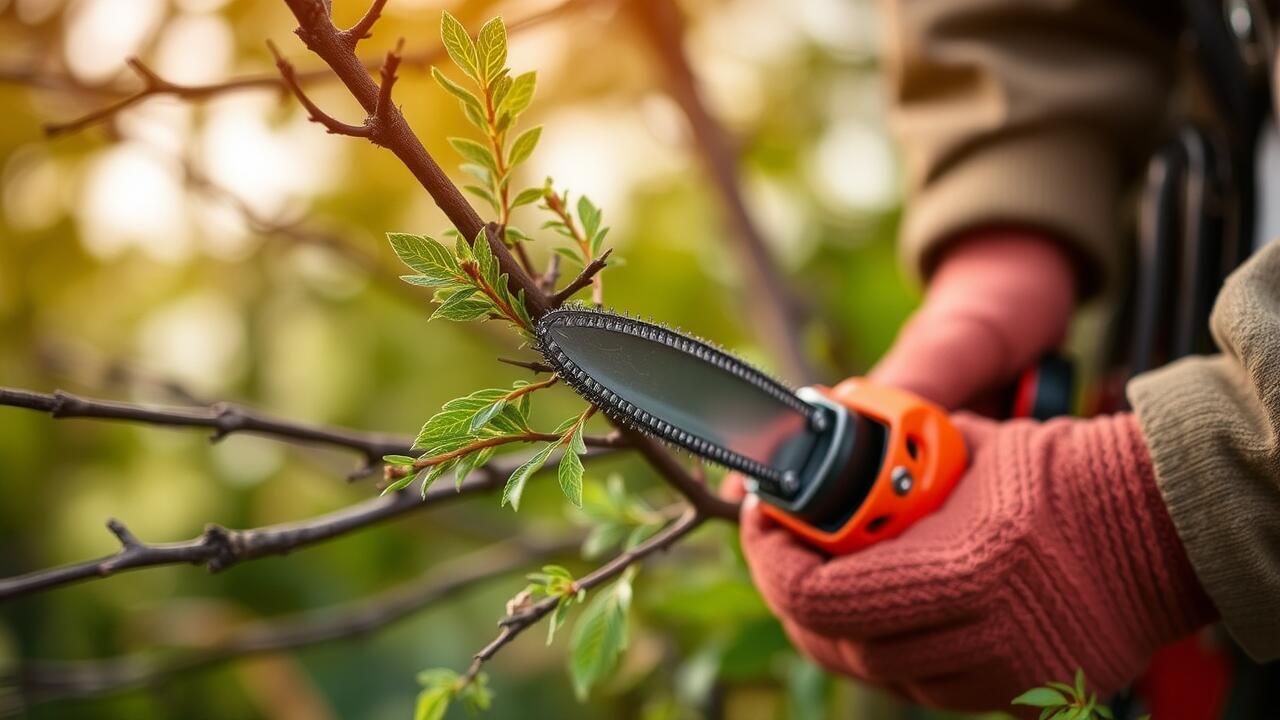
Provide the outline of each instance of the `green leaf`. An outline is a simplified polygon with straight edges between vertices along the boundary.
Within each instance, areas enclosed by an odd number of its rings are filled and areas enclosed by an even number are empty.
[[[464,163],[459,165],[459,169],[473,176],[479,181],[487,186],[491,185],[492,181],[492,176],[488,169],[483,166],[472,163]]]
[[[1105,720],[1114,720],[1114,715],[1110,707],[1106,705],[1098,705],[1094,710],[1097,715]]]
[[[469,192],[487,202],[495,212],[500,212],[500,206],[499,202],[488,189],[469,184],[462,188]]]
[[[571,637],[570,673],[576,693],[580,700],[585,700],[591,688],[605,678],[613,669],[619,656],[627,644],[627,617],[631,596],[631,586],[628,577],[624,576],[613,584],[609,589],[596,595],[583,611]]]
[[[465,104],[463,110],[466,117],[473,126],[483,131],[487,131],[487,121],[482,111]]]
[[[546,643],[548,647],[552,644],[557,629],[561,627],[568,614],[573,599],[565,595],[560,600],[552,614],[549,622],[548,633]]]
[[[450,57],[457,66],[474,79],[480,81],[478,52],[472,40],[461,23],[447,11],[443,11],[441,22],[441,37],[446,50]]]
[[[542,199],[545,195],[544,189],[540,187],[536,187],[523,190],[517,194],[511,204],[512,209],[525,205],[534,203]]]
[[[506,402],[503,398],[499,400],[483,409],[473,417],[468,429],[473,433],[477,432],[487,424],[506,407]]]
[[[594,237],[598,231],[602,215],[601,211],[592,202],[589,198],[584,195],[579,198],[577,205],[578,214],[583,226],[584,236],[589,239]]]
[[[513,81],[508,75],[504,74],[496,83],[493,83],[493,89],[491,95],[491,102],[496,108],[501,108],[506,97],[513,85]]]
[[[486,317],[492,310],[492,304],[486,299],[479,299],[471,297],[477,292],[477,288],[465,288],[454,293],[442,304],[438,307],[429,320],[440,318],[452,321],[468,321]]]
[[[1046,683],[1046,686],[1052,688],[1059,690],[1069,697],[1074,695],[1075,691],[1072,685],[1066,683],[1051,681]]]
[[[560,460],[558,472],[560,486],[566,497],[577,507],[582,507],[582,480],[584,471],[581,461],[576,452],[566,451]]]
[[[448,461],[440,463],[432,467],[430,471],[424,476],[420,490],[422,497],[425,499],[428,490],[433,483],[444,473],[456,465],[458,461],[456,458]]]
[[[513,118],[517,117],[529,107],[532,101],[536,87],[536,72],[530,71],[516,76],[513,80],[511,88],[504,98],[504,109]]]
[[[452,255],[446,247],[431,237],[402,233],[388,233],[387,237],[395,253],[406,265],[431,280],[450,281],[459,277],[461,273]]]
[[[540,469],[556,446],[556,442],[547,444],[513,472],[509,477],[503,492],[501,502],[502,506],[511,505],[513,509],[518,511],[519,503],[527,480]]]
[[[509,165],[514,166],[526,160],[532,153],[540,137],[542,126],[535,126],[521,133],[514,141],[510,150]]]
[[[587,448],[583,439],[584,423],[580,423],[571,437],[568,446],[570,451],[577,454],[583,454],[587,452]]]
[[[460,490],[463,483],[470,473],[477,468],[483,467],[492,457],[495,451],[495,448],[487,448],[478,452],[467,455],[460,459],[456,467],[455,474],[455,489]]]
[[[435,440],[469,435],[468,430],[473,416],[484,408],[510,392],[505,388],[489,388],[476,391],[466,396],[446,402],[438,413],[427,420],[415,441],[415,448],[427,448]]]
[[[431,70],[433,77],[440,86],[460,100],[464,108],[471,108],[478,114],[483,114],[483,107],[479,98],[462,86],[452,81],[439,70],[433,66]]]
[[[460,690],[460,697],[469,713],[473,716],[490,708],[493,694],[488,685],[488,677],[486,673],[480,672],[471,681]]]
[[[505,227],[505,239],[508,246],[512,246],[517,242],[533,241],[532,237],[515,227],[509,225]]]
[[[451,137],[447,140],[453,148],[466,159],[481,165],[495,175],[498,175],[496,160],[488,148],[471,139],[458,137]]]
[[[418,696],[414,720],[442,720],[445,716],[454,693],[450,687],[433,687],[423,690]]]
[[[1078,667],[1074,676],[1074,694],[1076,699],[1084,699],[1086,696],[1086,681],[1084,672],[1082,668]]]
[[[507,35],[505,25],[500,17],[494,17],[483,25],[478,37],[478,51],[483,77],[487,79],[495,77],[504,67],[507,59]]]
[[[456,284],[456,281],[452,278],[435,277],[424,275],[403,275],[399,278],[408,284],[425,287],[443,287]]]
[[[406,465],[411,466],[416,462],[416,459],[412,457],[404,455],[394,455],[385,455],[381,458],[384,462],[393,465],[402,466]]]
[[[1011,704],[1038,707],[1047,707],[1067,705],[1069,700],[1059,691],[1048,687],[1040,687],[1027,691],[1011,701]]]
[[[472,253],[479,267],[481,275],[491,286],[500,291],[509,286],[499,273],[499,264],[493,253],[486,232],[482,229],[476,237],[472,245]]]
[[[584,540],[582,547],[582,554],[587,559],[595,559],[603,556],[605,552],[621,544],[628,534],[629,528],[625,525],[613,522],[605,522],[593,527]]]
[[[411,472],[406,475],[398,479],[384,488],[379,495],[386,495],[390,493],[398,491],[406,487],[413,482],[416,476],[417,472]]]
[[[590,246],[593,256],[599,256],[603,242],[610,229],[609,227],[602,228],[591,237]]]

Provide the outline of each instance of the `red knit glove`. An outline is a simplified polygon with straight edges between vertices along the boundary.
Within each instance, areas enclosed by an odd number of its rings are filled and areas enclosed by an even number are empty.
[[[1157,489],[1148,452],[1134,416],[1127,414],[1086,420],[1062,419],[1045,424],[1022,420],[1002,424],[963,414],[956,419],[971,452],[971,466],[943,506],[901,535],[851,555],[828,557],[806,546],[764,516],[751,499],[744,504],[740,535],[752,577],[797,647],[830,670],[862,678],[921,703],[958,710],[1006,709],[1015,695],[1051,680],[1069,681],[1078,666],[1084,669],[1092,688],[1105,697],[1140,673],[1153,651],[1215,618],[1215,611],[1198,585]]]
[[[1023,232],[990,230],[956,241],[947,251],[930,282],[924,304],[902,328],[892,348],[868,376],[875,381],[909,390],[949,409],[968,407],[982,394],[1006,386],[1064,338],[1075,299],[1073,266],[1065,251],[1041,235]]]

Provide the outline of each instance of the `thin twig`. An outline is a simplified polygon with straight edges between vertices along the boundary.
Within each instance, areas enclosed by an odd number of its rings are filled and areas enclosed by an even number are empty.
[[[340,121],[323,111],[307,96],[297,79],[296,72],[291,63],[284,59],[273,42],[268,40],[267,45],[281,74],[285,87],[292,93],[307,112],[310,120],[323,126],[328,133],[369,139],[373,137],[374,127],[372,123],[367,121],[359,125],[351,124]]]
[[[16,688],[23,707],[59,699],[97,697],[162,682],[179,675],[262,654],[295,649],[370,634],[479,584],[548,561],[575,549],[578,539],[548,543],[506,542],[453,558],[431,569],[423,577],[369,597],[342,606],[249,624],[210,645],[189,649],[131,654],[106,659],[66,662],[25,662],[0,681],[0,685],[11,684]]]
[[[169,427],[198,427],[212,430],[211,441],[217,441],[235,433],[246,433],[301,443],[327,445],[345,448],[359,452],[367,466],[379,463],[384,455],[411,453],[413,443],[410,437],[366,432],[290,421],[227,403],[220,403],[204,407],[150,407],[137,404],[88,398],[58,390],[51,394],[11,388],[0,388],[0,406],[23,408],[45,412],[58,419],[85,418],[136,422]]]
[[[135,58],[130,58],[130,65],[142,82],[141,87],[131,87],[127,84],[87,85],[68,75],[52,75],[25,68],[0,68],[0,82],[25,85],[47,90],[114,99],[103,106],[68,121],[46,123],[43,128],[48,138],[71,134],[114,119],[119,113],[151,97],[174,96],[193,103],[226,94],[251,90],[287,90],[279,73],[255,73],[206,84],[183,84],[163,79]],[[508,32],[513,33],[540,25],[592,4],[600,5],[609,4],[607,0],[566,0],[559,4],[515,20],[507,25]],[[425,69],[445,57],[444,48],[436,44],[428,50],[404,57],[402,65],[418,69]],[[327,67],[304,70],[296,73],[296,81],[301,85],[333,81],[336,77]],[[382,57],[370,57],[361,62],[368,71],[377,70],[383,61]],[[343,33],[346,43],[352,42],[351,35],[370,17],[367,13],[365,18]],[[367,38],[376,15],[363,30]],[[136,66],[141,66],[147,72],[141,73]]]
[[[571,298],[574,294],[590,285],[593,285],[597,275],[607,266],[607,259],[612,252],[612,247],[585,266],[578,276],[551,297],[551,307],[558,307]],[[601,302],[593,297],[593,302],[600,306]]]
[[[616,577],[633,564],[656,552],[663,550],[695,529],[704,521],[706,517],[690,508],[678,519],[644,542],[620,554],[610,561],[577,581],[577,589],[590,590]],[[548,597],[526,608],[504,617],[499,623],[501,630],[495,638],[474,655],[473,660],[464,676],[464,682],[470,682],[479,672],[484,663],[491,658],[503,647],[555,609],[560,601],[559,597]]]
[[[160,565],[202,564],[211,572],[217,572],[242,562],[270,555],[283,554],[394,518],[420,508],[431,507],[471,495],[490,492],[500,488],[508,476],[525,458],[494,462],[478,469],[456,489],[452,484],[443,484],[430,488],[424,497],[415,492],[402,491],[363,501],[339,510],[304,520],[246,529],[231,529],[212,524],[199,536],[183,542],[152,544],[141,541],[120,521],[111,519],[107,526],[122,544],[120,550],[111,555],[89,561],[30,573],[0,580],[0,601],[86,580],[107,577],[124,571]],[[592,458],[607,453],[608,448],[588,452]],[[555,467],[550,459],[546,467]]]
[[[371,29],[380,17],[387,0],[373,0],[371,6],[356,24],[341,33],[353,51],[355,49],[359,41],[371,37]]]
[[[402,478],[411,473],[490,448],[514,443],[561,442],[565,440],[565,436],[557,433],[530,432],[524,433],[481,439],[456,450],[418,459],[410,466],[388,465],[385,469],[385,479],[392,480]],[[583,436],[583,443],[589,447],[616,449],[625,447],[625,440],[615,433],[604,436]]]

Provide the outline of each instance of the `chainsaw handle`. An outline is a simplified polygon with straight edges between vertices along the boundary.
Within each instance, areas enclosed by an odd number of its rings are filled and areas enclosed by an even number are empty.
[[[854,456],[870,457],[870,467],[843,467],[814,482],[829,483],[850,482],[852,478],[867,477],[871,482],[863,500],[853,508],[827,508],[823,519],[800,516],[769,502],[768,496],[762,496],[761,510],[808,543],[831,554],[848,554],[897,535],[941,505],[967,467],[968,456],[964,440],[944,409],[911,393],[858,378],[847,379],[833,389],[814,388],[855,415],[885,427],[882,452],[858,453]]]

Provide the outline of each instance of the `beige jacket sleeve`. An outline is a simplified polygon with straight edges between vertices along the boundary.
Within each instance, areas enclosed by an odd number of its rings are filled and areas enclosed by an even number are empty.
[[[907,265],[927,278],[945,242],[977,226],[1007,225],[1037,229],[1063,241],[1081,255],[1085,295],[1116,274],[1123,256],[1117,235],[1122,191],[1157,139],[1172,79],[1172,19],[1137,10],[1132,0],[889,0],[884,3],[887,78],[890,96],[890,123],[904,155],[909,197],[901,245]]]
[[[1256,660],[1280,658],[1280,241],[1273,241],[1231,276],[1216,301],[1210,325],[1222,355],[1188,358],[1137,378],[1128,386],[1128,394],[1149,443],[1161,490],[1194,569],[1234,638]]]

